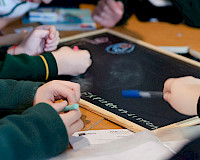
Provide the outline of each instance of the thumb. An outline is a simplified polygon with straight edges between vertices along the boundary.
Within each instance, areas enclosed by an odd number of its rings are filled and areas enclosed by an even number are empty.
[[[58,113],[62,111],[67,105],[68,104],[66,100],[62,100],[64,101],[58,103],[54,103],[51,105]]]
[[[50,26],[49,31],[49,38],[52,39],[55,37],[57,31],[56,30],[55,26]]]
[[[169,92],[165,92],[163,96],[163,99],[168,102],[170,101],[170,93]]]
[[[121,17],[124,13],[124,6],[122,2],[121,1],[117,1],[116,4],[115,13],[116,11],[117,15]]]
[[[116,3],[119,8],[123,10],[124,9],[124,5],[121,1],[117,1]]]

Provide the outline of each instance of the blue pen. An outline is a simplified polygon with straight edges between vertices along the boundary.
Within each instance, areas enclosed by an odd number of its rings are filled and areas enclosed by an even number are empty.
[[[64,108],[63,111],[64,112],[77,109],[79,108],[79,105],[77,104],[72,104],[74,105],[69,105]]]
[[[163,96],[163,92],[159,91],[148,91],[132,90],[124,90],[122,91],[122,95],[123,97],[132,98],[162,98]]]

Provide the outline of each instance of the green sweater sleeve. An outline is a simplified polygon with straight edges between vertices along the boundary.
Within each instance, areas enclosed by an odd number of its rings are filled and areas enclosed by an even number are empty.
[[[27,80],[40,81],[42,81],[52,79],[56,77],[58,73],[56,61],[51,53],[44,53],[43,55],[37,56],[31,56],[24,54],[14,56],[7,54],[1,54],[0,57],[0,78],[3,79]]]
[[[31,106],[32,106],[35,93],[39,86],[40,86],[44,83],[39,82],[23,81],[19,81],[8,79],[0,79],[0,92],[1,90],[0,99],[0,107],[1,111],[4,110],[24,110]]]
[[[0,159],[18,160],[22,160],[35,159],[33,160],[42,159],[46,159],[56,155],[64,151],[67,147],[69,142],[68,139],[68,135],[65,127],[57,112],[50,106],[44,103],[39,104],[24,111],[21,115],[11,115],[4,118],[0,120]]]

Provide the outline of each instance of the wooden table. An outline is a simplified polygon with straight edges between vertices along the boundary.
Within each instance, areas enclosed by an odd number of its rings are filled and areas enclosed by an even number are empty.
[[[183,24],[174,25],[172,24],[161,22],[142,22],[138,21],[134,14],[128,21],[126,25],[120,26],[113,28],[115,30],[136,38],[152,44],[158,46],[189,46],[193,49],[199,52],[200,52],[200,29],[194,28],[192,28]],[[82,115],[82,119],[84,122],[85,126],[82,130],[95,129],[119,129],[123,128],[107,120],[102,117],[81,108]],[[18,28],[23,27],[28,25],[22,25],[20,20],[13,23],[4,29],[3,30],[6,34],[10,33],[14,33],[14,28]],[[61,38],[74,35],[80,33],[80,31],[62,31],[61,30],[60,35]],[[36,26],[39,25],[36,23],[34,24],[30,24]]]

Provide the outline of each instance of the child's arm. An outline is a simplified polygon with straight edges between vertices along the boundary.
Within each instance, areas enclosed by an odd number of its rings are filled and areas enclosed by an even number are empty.
[[[52,51],[53,51],[56,49],[60,39],[59,36],[59,32],[57,31],[56,30],[54,26],[48,25],[43,25],[36,27],[25,39],[25,40],[15,47],[10,47],[12,48],[8,49],[7,53],[13,55],[18,55],[23,53],[27,54],[31,56],[35,56],[45,52]]]
[[[41,56],[30,56],[23,54],[16,56],[12,56],[8,54],[2,55],[4,54],[1,54],[0,59],[0,78],[3,79],[8,79],[23,80],[42,81],[52,79],[58,77],[57,64],[54,57],[51,53],[46,53]]]
[[[65,126],[58,113],[49,105],[44,103],[41,103],[33,107],[31,107],[20,115],[11,115],[4,118],[0,120],[0,159],[47,159],[58,154],[62,152],[67,148],[69,140],[68,139],[68,135]]]
[[[9,34],[2,36],[0,36],[0,46],[11,45],[20,44],[23,40],[24,42],[25,37],[27,36],[27,32],[23,32],[21,33],[17,33]]]
[[[59,109],[59,103],[55,103],[56,100],[60,100],[61,98],[66,99],[67,97],[67,103],[66,101],[62,102],[66,105],[64,106],[74,104],[78,102],[80,98],[80,86],[79,84],[66,81],[61,81],[56,80],[49,82],[45,84],[41,82],[23,81],[19,81],[8,79],[0,79],[0,92],[1,90],[0,99],[0,110],[3,111],[10,113],[20,113],[26,109],[36,104],[44,102],[50,104],[48,105],[52,105],[57,112],[59,112],[64,109],[63,108]],[[53,93],[54,97],[51,97]],[[59,96],[63,94],[63,97]]]
[[[0,92],[1,90],[0,99],[0,108],[1,112],[2,110],[11,112],[11,111],[20,113],[21,112],[29,107],[33,105],[33,101],[36,91],[43,83],[39,82],[25,81],[19,81],[8,79],[0,79]]]
[[[55,79],[58,75],[68,75],[75,76],[81,74],[83,74],[88,68],[91,64],[90,53],[86,50],[80,50],[76,51],[68,47],[63,47],[58,50],[53,52],[52,54],[48,52],[39,56],[29,56],[25,54],[18,55],[16,56],[12,56],[8,54],[2,55],[4,54],[0,54],[0,78],[3,79],[28,80],[37,81],[42,81],[51,79]]]
[[[66,113],[60,113],[66,106],[68,104],[78,103],[80,99],[80,86],[76,83],[64,81],[52,81],[42,86],[38,89],[36,94],[34,98],[34,103],[36,106],[31,107],[25,111],[20,115],[11,115],[4,118],[0,120],[0,159],[46,159],[56,155],[66,150],[68,143],[68,138],[75,132],[79,131],[83,127],[83,123],[81,119],[81,113],[79,109],[73,110]],[[62,98],[68,101],[63,101],[59,103],[55,103],[56,100]]]

